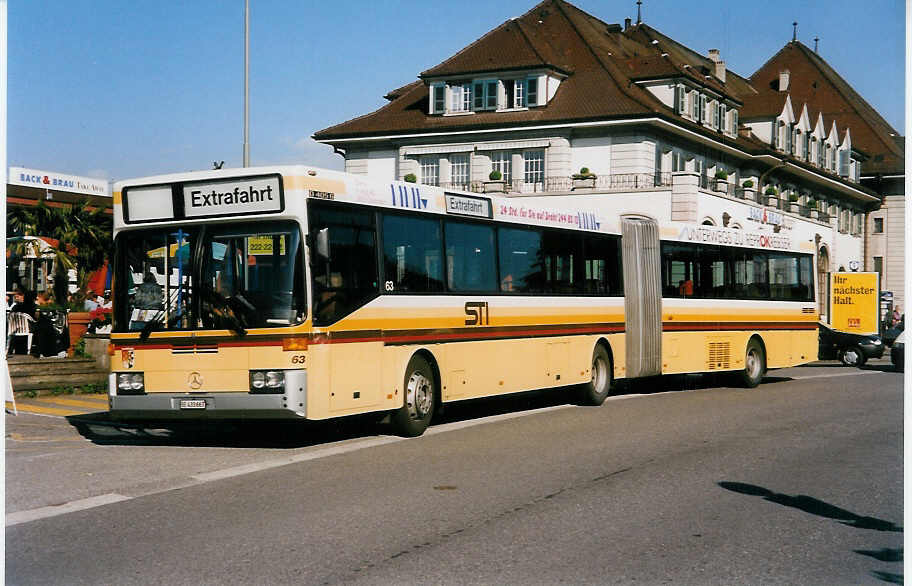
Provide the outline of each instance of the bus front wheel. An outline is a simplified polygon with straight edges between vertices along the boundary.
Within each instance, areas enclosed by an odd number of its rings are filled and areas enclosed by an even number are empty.
[[[745,365],[744,369],[740,374],[741,383],[748,388],[754,388],[760,384],[766,371],[766,365],[765,352],[761,343],[755,338],[750,340],[747,346],[745,357]]]
[[[590,382],[582,384],[579,389],[579,396],[581,403],[586,405],[597,406],[602,404],[610,393],[612,385],[613,373],[613,367],[611,359],[608,353],[600,343],[593,351],[592,362],[591,378]]]
[[[427,428],[433,415],[436,397],[435,380],[432,368],[423,357],[417,355],[412,357],[406,370],[404,381],[404,405],[392,413],[391,423],[398,434],[408,437],[415,437],[421,435]]]

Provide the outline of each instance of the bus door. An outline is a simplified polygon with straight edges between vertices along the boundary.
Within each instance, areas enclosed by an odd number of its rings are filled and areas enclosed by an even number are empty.
[[[658,375],[662,372],[662,341],[660,262],[659,235],[657,223],[651,219],[635,217],[622,218],[622,252],[625,304],[626,376],[631,378]]]

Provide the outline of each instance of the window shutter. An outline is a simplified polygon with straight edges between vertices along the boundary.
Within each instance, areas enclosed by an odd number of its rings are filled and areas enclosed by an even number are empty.
[[[737,110],[734,110],[730,113],[732,114],[731,131],[732,134],[737,135],[738,131],[739,121],[739,115]]]
[[[433,113],[437,114],[444,113],[445,107],[445,87],[442,85],[437,85],[433,87],[433,92],[434,96],[433,101]]]
[[[675,113],[680,114],[685,114],[685,93],[683,85],[675,85],[675,95],[674,99],[675,105]]]
[[[700,96],[698,92],[694,91],[691,92],[692,96],[692,118],[695,120],[699,120]]]
[[[706,110],[707,100],[706,96],[701,94],[700,97],[700,107],[698,120],[703,123],[706,117]]]
[[[538,105],[538,93],[537,95],[538,78],[529,78],[527,81],[527,107],[533,107]]]

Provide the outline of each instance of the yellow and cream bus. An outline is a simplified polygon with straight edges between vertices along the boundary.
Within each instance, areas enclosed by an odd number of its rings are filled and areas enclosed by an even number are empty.
[[[301,166],[191,172],[119,182],[115,185],[114,326],[111,336],[110,404],[112,416],[124,419],[211,418],[294,418],[316,420],[357,414],[388,412],[398,433],[419,436],[442,403],[551,387],[566,387],[587,404],[602,404],[617,379],[729,370],[750,388],[760,382],[767,368],[797,365],[817,358],[817,331],[812,253],[794,249],[789,238],[703,226],[660,224],[651,218],[612,211],[610,199],[589,196],[511,197],[462,193],[412,183],[372,181],[365,177]]]

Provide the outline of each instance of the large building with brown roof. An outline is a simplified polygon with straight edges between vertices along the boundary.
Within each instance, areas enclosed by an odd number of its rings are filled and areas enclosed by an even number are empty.
[[[893,292],[895,303],[904,308],[905,264],[904,260],[905,220],[904,214],[905,200],[904,138],[817,53],[798,41],[792,41],[783,47],[750,77],[750,83],[758,92],[757,98],[749,102],[743,118],[755,120],[758,124],[775,120],[781,133],[790,130],[795,134],[794,143],[802,148],[806,137],[816,140],[824,134],[834,132],[835,143],[849,142],[863,160],[859,168],[838,171],[851,172],[855,178],[880,196],[883,205],[868,214],[865,225],[866,236],[865,269],[881,273],[881,290]],[[783,107],[787,100],[798,117],[790,117]]]
[[[728,70],[718,51],[699,54],[643,23],[608,24],[563,0],[545,0],[521,16],[501,24],[445,61],[420,73],[416,81],[387,93],[389,103],[374,112],[319,131],[313,137],[344,155],[346,171],[473,191],[503,190],[518,197],[530,194],[558,196],[588,188],[592,194],[631,194],[629,212],[649,215],[661,221],[684,222],[763,232],[812,232],[823,290],[826,272],[864,261],[864,215],[880,206],[881,197],[861,182],[872,152],[862,147],[871,131],[808,102],[801,96],[758,88],[756,82]],[[594,177],[573,179],[584,166]],[[796,144],[796,127],[803,131]]]

